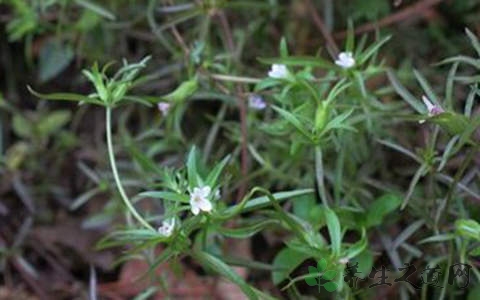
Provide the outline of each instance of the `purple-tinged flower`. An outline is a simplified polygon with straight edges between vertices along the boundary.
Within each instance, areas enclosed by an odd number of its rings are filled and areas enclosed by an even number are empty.
[[[171,107],[171,104],[167,102],[159,102],[157,105],[158,108],[164,117],[167,115]]]
[[[422,100],[424,103],[426,107],[428,112],[428,116],[431,117],[440,114],[444,112],[443,108],[438,105],[434,105],[426,96],[422,96]],[[425,121],[425,119],[423,119],[418,122],[420,123],[424,123]]]
[[[265,109],[267,105],[263,98],[259,95],[257,94],[253,94],[249,96],[248,101],[249,107],[256,110],[261,110]]]

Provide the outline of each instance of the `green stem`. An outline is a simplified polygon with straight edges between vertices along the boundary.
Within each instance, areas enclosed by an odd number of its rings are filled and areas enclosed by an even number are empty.
[[[321,147],[316,145],[315,150],[315,167],[316,179],[320,197],[322,202],[325,207],[328,207],[328,202],[327,195],[324,182],[324,172],[322,158],[322,154]]]
[[[435,228],[438,228],[438,223],[440,219],[444,213],[448,213],[448,210],[451,200],[459,182],[460,182],[461,178],[466,170],[470,165],[474,157],[478,150],[479,146],[478,144],[472,148],[466,156],[456,173],[454,179],[449,188],[449,190],[445,198],[441,204],[437,212],[435,220]]]
[[[108,153],[113,174],[117,188],[121,196],[122,200],[127,207],[130,212],[138,222],[142,224],[145,227],[149,229],[154,230],[154,228],[147,222],[141,216],[134,207],[131,203],[127,196],[120,179],[118,172],[114,155],[112,139],[111,118],[111,113],[112,109],[108,106],[106,109],[106,129],[107,141]]]
[[[209,216],[207,216],[207,222],[204,228],[202,236],[202,250],[205,251],[207,250],[207,244],[208,232],[209,220]]]
[[[448,257],[447,261],[445,274],[443,282],[443,286],[447,287],[447,283],[449,275],[449,266],[451,266],[453,259],[454,247],[452,242],[450,241],[448,246],[450,251],[448,253]],[[446,289],[447,291],[446,287],[445,289],[441,289],[441,292],[438,299],[441,300],[445,299]]]
[[[246,77],[235,76],[218,74],[210,74],[211,77],[218,80],[223,81],[231,82],[244,83],[251,83],[255,84],[261,81],[262,80],[258,78]]]

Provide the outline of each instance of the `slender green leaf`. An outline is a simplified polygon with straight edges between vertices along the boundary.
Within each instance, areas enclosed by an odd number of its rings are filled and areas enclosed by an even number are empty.
[[[200,187],[201,185],[201,181],[197,168],[197,162],[196,158],[197,158],[196,152],[196,148],[194,147],[193,146],[188,155],[186,165],[188,173],[188,180],[190,188]]]
[[[436,124],[449,133],[453,135],[461,134],[467,131],[468,126],[469,127],[470,123],[469,119],[463,115],[452,112],[445,112],[427,119],[428,121]]]
[[[259,61],[266,64],[282,64],[292,66],[315,67],[319,67],[323,68],[330,69],[336,68],[334,64],[321,58],[316,57],[302,56],[289,56],[291,57],[273,58],[258,58]]]
[[[437,64],[439,65],[451,63],[464,63],[472,66],[478,69],[480,69],[480,59],[476,59],[466,56],[462,55],[458,55],[444,60]]]
[[[354,46],[355,36],[354,29],[352,20],[350,18],[348,21],[347,35],[345,43],[345,49],[347,52],[351,52],[353,53],[355,45]]]
[[[416,232],[425,224],[425,220],[424,222],[423,218],[412,223],[406,228],[396,237],[391,246],[394,249],[398,248],[399,246],[403,244]]]
[[[472,44],[472,45],[477,53],[477,54],[480,58],[480,43],[477,37],[467,28],[465,30],[467,35],[470,40]]]
[[[455,239],[455,236],[452,234],[441,234],[437,235],[431,236],[430,237],[423,239],[416,243],[419,244],[429,243],[442,242],[449,241]]]
[[[280,47],[279,51],[282,58],[287,58],[289,54],[288,51],[288,47],[287,42],[285,38],[286,37],[282,37],[281,41],[280,42]]]
[[[311,134],[308,131],[295,116],[291,113],[281,108],[276,106],[272,106],[272,108],[276,111],[292,125],[305,137],[310,140],[312,140]]]
[[[253,222],[250,224],[236,228],[221,228],[217,229],[219,234],[223,235],[230,238],[234,238],[245,239],[251,237],[257,233],[275,225],[280,225],[280,222],[276,220],[262,220],[258,222]]]
[[[364,234],[360,240],[349,247],[342,256],[348,259],[351,259],[355,257],[361,253],[366,249],[367,249],[368,242],[367,239]]]
[[[285,248],[279,252],[276,256],[273,262],[274,267],[280,268],[284,271],[277,271],[272,273],[272,280],[275,285],[280,284],[283,280],[287,279],[291,272],[299,266],[302,262],[311,257],[311,255],[288,248]]]
[[[114,14],[109,11],[103,7],[91,1],[83,0],[75,0],[76,3],[81,6],[94,12],[99,15],[104,17],[112,21],[116,19]]]
[[[141,193],[136,197],[146,198],[149,198],[162,199],[170,201],[188,203],[189,201],[189,196],[184,194],[180,194],[172,192],[158,191],[149,191]]]
[[[94,104],[103,105],[102,102],[97,99],[98,98],[93,98],[85,96],[79,94],[67,93],[62,93],[42,94],[35,91],[29,86],[27,86],[28,91],[37,97],[42,99],[53,100],[72,101],[89,103]]]
[[[333,210],[327,208],[327,209],[324,210],[325,217],[326,219],[326,223],[330,238],[332,250],[334,255],[337,256],[340,254],[342,237],[341,232],[340,223],[337,216]]]
[[[390,40],[391,36],[387,36],[382,39],[376,42],[367,48],[361,55],[358,61],[358,64],[361,65],[363,64],[378,51],[380,47]]]
[[[393,194],[385,194],[378,198],[368,207],[366,215],[365,225],[368,229],[368,227],[376,226],[380,225],[385,217],[389,214],[398,209],[402,202],[402,198],[397,195]]]
[[[480,225],[477,221],[470,219],[460,219],[455,222],[455,224],[456,232],[463,237],[478,240],[480,240]]]
[[[210,186],[212,187],[216,185],[217,183],[218,178],[228,162],[230,158],[230,155],[228,155],[219,163],[218,163],[208,175],[206,181],[206,185]]]
[[[271,203],[267,196],[263,196],[248,200],[242,209],[242,212],[247,212],[260,209],[264,207],[269,206]],[[313,189],[302,189],[298,190],[274,193],[273,196],[278,202],[284,201],[293,198],[307,194],[315,193]],[[239,204],[228,208],[227,208],[224,214],[229,214],[238,208]]]
[[[414,74],[416,78],[419,83],[430,101],[431,101],[436,105],[442,106],[438,98],[434,92],[432,88],[426,79],[421,73],[416,70],[414,70]]]
[[[395,75],[392,70],[387,70],[387,75],[392,85],[397,93],[413,108],[419,113],[423,113],[425,110],[424,105],[418,100],[403,86]]]
[[[258,299],[257,295],[244,280],[243,278],[238,275],[235,271],[218,258],[207,253],[202,251],[194,251],[191,256],[203,266],[208,269],[212,270],[222,276],[239,286],[242,291],[251,299]]]
[[[410,199],[413,194],[415,188],[420,180],[428,171],[429,166],[427,164],[423,163],[422,164],[419,168],[418,168],[411,181],[408,189],[401,206],[401,210],[403,210],[407,205]]]

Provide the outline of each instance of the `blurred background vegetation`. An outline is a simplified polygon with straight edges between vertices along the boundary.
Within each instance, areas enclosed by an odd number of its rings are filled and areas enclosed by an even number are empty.
[[[292,0],[205,0],[189,1],[167,0],[0,0],[0,284],[0,299],[69,299],[86,298],[93,265],[103,295],[115,299],[134,296],[145,288],[129,285],[130,280],[139,274],[131,271],[142,267],[129,263],[112,265],[122,252],[118,249],[95,251],[94,244],[115,226],[123,214],[120,201],[110,201],[116,197],[106,155],[103,111],[94,107],[40,101],[27,91],[27,84],[42,92],[64,91],[87,94],[92,90],[80,71],[96,62],[102,65],[111,61],[138,61],[147,55],[152,57],[136,93],[158,98],[171,92],[198,72],[202,78],[200,87],[187,106],[180,107],[173,119],[165,120],[157,110],[138,106],[121,107],[116,120],[117,143],[121,146],[119,165],[127,187],[137,189],[159,184],[154,171],[142,163],[142,152],[164,166],[179,167],[193,144],[201,146],[205,160],[219,160],[228,152],[233,152],[237,163],[229,166],[233,184],[226,194],[234,197],[254,181],[261,181],[266,188],[276,189],[310,187],[314,181],[301,167],[313,163],[301,154],[289,156],[289,141],[285,141],[285,152],[272,153],[270,159],[278,172],[253,174],[257,166],[253,158],[250,164],[251,177],[242,176],[240,140],[239,116],[234,94],[246,95],[250,92],[229,82],[215,81],[216,73],[263,78],[269,67],[258,62],[257,57],[278,57],[278,46],[282,37],[286,38],[291,55],[314,55],[321,52],[326,58],[329,46],[341,47],[344,43],[348,19],[352,22],[359,38],[365,34],[370,41],[377,35],[394,35],[382,49],[382,55],[407,87],[419,94],[412,68],[420,69],[434,87],[444,85],[449,66],[432,66],[437,62],[460,53],[471,56],[474,52],[464,32],[465,27],[478,35],[480,31],[480,0]],[[391,165],[379,167],[378,180],[393,181],[404,191],[408,189],[411,177],[410,161],[396,151],[382,151],[379,155]],[[413,128],[399,127],[392,135],[411,149],[422,146],[424,136]],[[263,251],[264,245],[278,245],[267,237],[254,237],[252,251],[257,260],[271,261],[278,246]],[[259,148],[268,147],[262,133],[250,126],[250,137]],[[275,291],[261,271],[254,280],[265,289]],[[382,75],[367,83],[374,88],[386,85],[387,79]],[[357,154],[362,161],[372,156],[359,145]],[[410,214],[395,220],[401,226],[410,223]],[[258,115],[248,115],[248,124],[253,125]],[[190,277],[187,286],[202,285]],[[466,98],[466,92],[459,88],[457,97]],[[214,147],[208,139],[214,135],[218,141]],[[387,168],[402,168],[399,172],[388,173]],[[377,299],[382,299],[392,292],[386,292]],[[476,215],[480,216],[477,200]],[[392,234],[399,229],[391,226]],[[291,170],[290,165],[301,166]],[[192,266],[195,275],[200,273]]]

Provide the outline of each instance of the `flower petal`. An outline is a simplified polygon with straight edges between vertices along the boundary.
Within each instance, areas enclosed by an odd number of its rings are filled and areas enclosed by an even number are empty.
[[[268,75],[269,77],[279,79],[286,78],[288,74],[288,70],[286,66],[281,64],[273,64],[270,71],[269,70]]]
[[[206,211],[208,212],[212,210],[212,206],[211,202],[207,199],[202,199],[202,201],[198,202],[198,206],[202,211]]]
[[[348,54],[344,52],[340,53],[338,57],[340,61],[343,61],[349,58]]]
[[[250,109],[251,108],[257,110],[262,110],[266,108],[266,103],[260,95],[254,94],[252,95],[250,95],[248,99]]]
[[[158,109],[160,110],[164,117],[165,116],[168,114],[168,113],[170,109],[170,103],[166,102],[159,102],[157,105]]]
[[[211,191],[211,190],[210,186],[205,186],[201,188],[200,187],[199,193],[197,195],[202,198],[204,198],[208,197]]]
[[[434,108],[434,106],[428,98],[424,95],[422,97],[422,101],[423,101],[426,107],[429,112]]]
[[[191,210],[194,215],[198,215],[200,211],[200,208],[196,205],[191,205]]]
[[[352,52],[342,52],[338,55],[338,59],[336,61],[335,59],[335,64],[345,69],[353,67],[355,64],[355,60],[353,57],[353,56]]]
[[[162,235],[168,237],[172,234],[173,230],[173,226],[169,226],[171,225],[164,222],[162,226],[158,228],[158,232]]]

